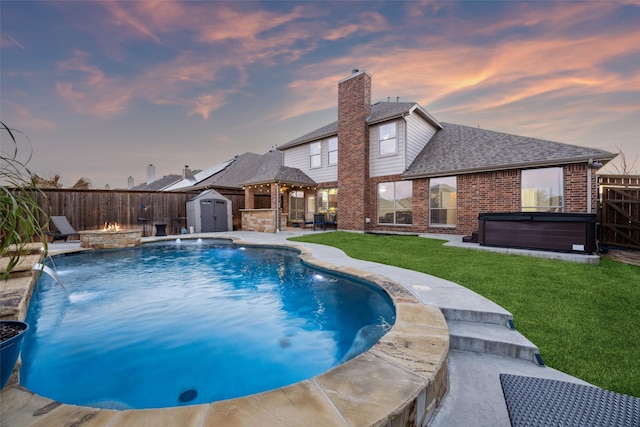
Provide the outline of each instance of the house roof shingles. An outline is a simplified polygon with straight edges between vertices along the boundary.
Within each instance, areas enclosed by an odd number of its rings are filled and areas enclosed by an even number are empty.
[[[286,183],[294,185],[309,186],[314,186],[317,184],[302,171],[296,168],[287,167],[282,165],[282,152],[278,150],[273,150],[262,156],[259,166],[248,180],[242,183],[244,185],[251,185],[276,182]]]
[[[143,183],[138,185],[131,188],[131,190],[159,191],[170,185],[174,184],[178,182],[182,179],[181,175],[174,174],[170,174],[156,180],[150,183]]]
[[[601,150],[533,138],[514,135],[448,123],[441,123],[443,128],[434,135],[414,161],[402,175],[403,178],[412,178],[453,175],[467,173],[527,167],[535,167],[584,162],[589,160],[608,161],[614,158],[615,154]]]

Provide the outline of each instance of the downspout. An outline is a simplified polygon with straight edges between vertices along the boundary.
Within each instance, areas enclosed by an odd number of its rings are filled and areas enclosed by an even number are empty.
[[[589,161],[587,167],[587,213],[591,213],[592,211],[592,186],[591,181],[592,183],[592,177],[593,159],[589,159]]]

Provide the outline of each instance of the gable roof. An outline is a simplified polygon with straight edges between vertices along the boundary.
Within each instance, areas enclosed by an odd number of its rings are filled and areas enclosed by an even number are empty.
[[[244,185],[251,185],[277,182],[303,186],[314,186],[317,184],[302,171],[296,168],[287,167],[282,165],[282,152],[278,150],[272,150],[261,157],[259,166],[248,180],[242,183]]]
[[[442,123],[443,128],[434,135],[414,161],[402,175],[405,179],[453,175],[468,173],[530,167],[554,166],[554,165],[585,162],[590,159],[606,162],[612,159],[617,155],[601,150],[492,131],[471,127],[446,123]]]
[[[371,114],[367,119],[367,123],[371,125],[401,117],[414,112],[422,117],[436,128],[442,128],[439,122],[415,102],[379,102],[372,105],[371,110]],[[339,122],[335,121],[324,126],[295,139],[284,144],[278,147],[280,150],[294,147],[309,142],[320,139],[337,135]]]

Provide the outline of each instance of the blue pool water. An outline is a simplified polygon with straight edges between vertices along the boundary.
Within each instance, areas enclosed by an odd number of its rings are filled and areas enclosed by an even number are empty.
[[[154,242],[132,249],[94,252],[55,257],[55,270],[70,295],[69,302],[62,287],[45,274],[39,279],[29,309],[27,320],[31,327],[23,345],[21,383],[36,393],[64,403],[115,409],[167,407],[211,402],[260,392],[287,385],[318,375],[366,350],[386,332],[395,319],[395,310],[389,297],[377,287],[310,268],[301,263],[297,253],[287,250],[236,246],[220,240]]]

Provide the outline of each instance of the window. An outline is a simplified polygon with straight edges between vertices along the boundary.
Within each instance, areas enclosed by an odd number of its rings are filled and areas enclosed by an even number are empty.
[[[304,221],[305,217],[304,191],[291,191],[289,195],[290,198],[289,203],[289,221]]]
[[[328,140],[328,165],[337,165],[338,161],[338,139],[334,137]]]
[[[315,142],[310,144],[310,168],[319,168],[322,166],[321,157],[321,142]]]
[[[521,181],[521,211],[560,212],[563,210],[563,171],[561,167],[549,168],[526,170],[522,170]]]
[[[396,133],[396,122],[380,126],[379,131],[379,156],[385,156],[397,154],[398,151]]]
[[[378,224],[412,224],[412,181],[398,181],[396,182],[387,182],[378,184]]]
[[[457,222],[457,197],[456,176],[448,177],[434,178],[430,179],[430,193],[429,197],[430,219],[430,225],[441,226],[455,226]]]
[[[318,213],[324,213],[327,218],[332,218],[337,212],[338,205],[337,200],[338,188],[331,188],[329,189],[324,189],[318,190]]]

